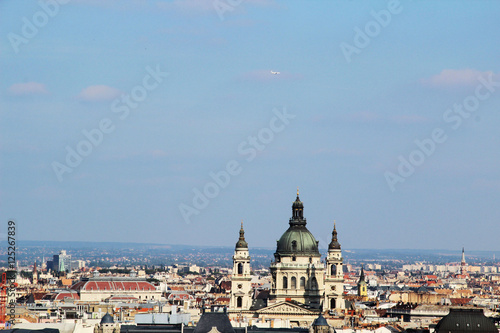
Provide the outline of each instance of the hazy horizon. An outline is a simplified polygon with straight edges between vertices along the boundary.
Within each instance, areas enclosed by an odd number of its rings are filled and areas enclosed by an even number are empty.
[[[0,220],[15,220],[18,244],[25,239],[84,240],[219,245],[232,246],[237,240],[242,219],[250,247],[273,247],[287,228],[298,186],[308,228],[324,248],[329,243],[335,220],[342,248],[474,249],[484,251],[500,250],[497,239],[500,232],[500,73],[498,33],[500,1],[389,1],[177,0],[76,0],[0,1],[0,73],[0,115]],[[0,233],[5,240],[7,226]]]

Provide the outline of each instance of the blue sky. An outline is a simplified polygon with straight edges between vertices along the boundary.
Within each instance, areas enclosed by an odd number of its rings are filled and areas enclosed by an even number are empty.
[[[203,0],[151,1],[43,0],[39,1],[0,1],[0,115],[0,219],[18,221],[18,240],[69,240],[114,241],[231,246],[237,241],[240,219],[244,221],[249,246],[272,247],[286,229],[298,186],[309,228],[324,247],[329,240],[335,219],[343,248],[385,248],[498,250],[500,182],[500,84],[499,3],[494,1],[343,1]],[[225,173],[229,163],[232,173],[217,185],[209,174]],[[68,150],[80,154],[80,161],[71,166],[66,161]],[[210,196],[195,203],[197,190]],[[93,132],[95,145],[84,135]]]

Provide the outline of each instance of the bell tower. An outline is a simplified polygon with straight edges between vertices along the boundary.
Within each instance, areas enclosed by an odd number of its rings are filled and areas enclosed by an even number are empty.
[[[251,289],[250,258],[248,248],[248,244],[245,239],[244,235],[243,222],[241,222],[240,234],[238,242],[236,244],[233,260],[233,270],[231,280],[231,296],[229,308],[231,310],[239,311],[244,310],[249,310],[251,305],[251,295],[252,291]]]
[[[366,298],[368,294],[367,293],[367,284],[365,280],[365,278],[363,266],[361,266],[361,271],[359,279],[357,286],[358,286],[358,296],[363,297],[361,298]]]
[[[325,307],[331,310],[338,309],[345,309],[345,304],[343,296],[344,289],[343,260],[341,250],[341,246],[338,240],[335,222],[332,234],[332,239],[329,245],[326,261],[325,288],[325,294],[324,303]]]

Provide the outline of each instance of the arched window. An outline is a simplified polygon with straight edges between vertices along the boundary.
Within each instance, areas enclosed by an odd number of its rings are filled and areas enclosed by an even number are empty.
[[[291,279],[291,289],[295,289],[297,288],[296,285],[296,278],[294,275]]]
[[[332,265],[331,268],[331,276],[336,276],[337,268],[336,270],[336,265]]]
[[[312,290],[316,290],[318,289],[318,285],[317,280],[315,277],[312,277],[311,282],[311,288]]]
[[[283,289],[287,289],[288,287],[288,281],[286,276],[284,276],[283,279]]]
[[[300,280],[300,288],[303,289],[305,288],[305,277],[301,277]]]
[[[241,297],[237,297],[237,308],[241,308],[242,306],[242,297],[240,296]]]
[[[335,309],[336,307],[336,301],[333,297],[330,302],[330,309]]]
[[[298,241],[294,240],[292,242],[292,251],[297,251],[297,242]]]
[[[237,272],[237,274],[242,275],[243,273],[243,265],[242,263],[238,263]]]

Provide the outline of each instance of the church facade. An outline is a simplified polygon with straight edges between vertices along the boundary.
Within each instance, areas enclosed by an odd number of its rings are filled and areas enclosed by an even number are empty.
[[[312,322],[321,310],[341,310],[345,308],[345,304],[343,296],[344,282],[342,266],[343,262],[340,243],[338,242],[336,227],[334,226],[326,258],[323,261],[318,246],[318,242],[306,227],[307,223],[304,214],[304,204],[300,201],[298,190],[297,197],[292,206],[292,216],[289,220],[289,226],[278,241],[273,261],[270,266],[270,271],[272,279],[271,288],[264,307],[255,307],[256,303],[252,298],[253,292],[250,281],[250,258],[247,243],[244,236],[243,223],[240,230],[240,236],[235,248],[233,259],[233,267],[231,297],[229,312],[241,315],[245,314],[249,317],[270,316],[294,316],[298,318],[298,322]]]

